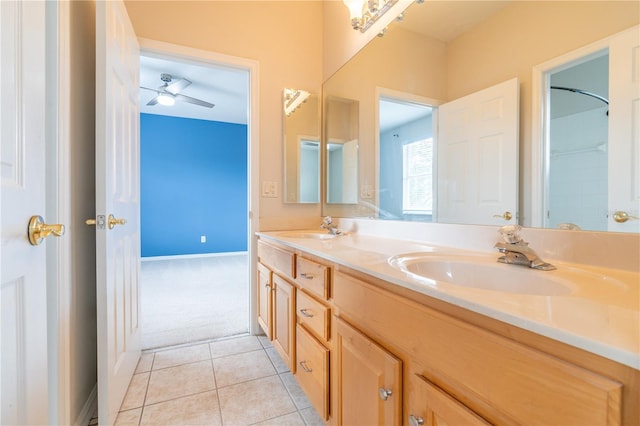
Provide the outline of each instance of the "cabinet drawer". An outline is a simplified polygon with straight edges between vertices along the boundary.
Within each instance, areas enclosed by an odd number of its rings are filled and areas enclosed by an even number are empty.
[[[282,274],[286,277],[291,278],[295,277],[295,264],[294,260],[295,256],[294,254],[285,250],[271,245],[260,240],[258,240],[257,249],[259,261],[272,269]]]
[[[327,301],[329,296],[328,291],[329,287],[328,282],[328,267],[310,260],[301,257],[297,257],[296,262],[296,272],[297,270],[296,282],[303,288]]]
[[[306,394],[309,400],[318,413],[324,420],[328,420],[329,410],[329,351],[302,327],[297,323],[296,328],[297,352],[296,356],[297,362],[297,367],[295,375],[301,387]]]
[[[428,426],[433,425],[455,425],[486,426],[491,425],[467,407],[437,386],[430,382],[420,375],[414,374],[409,378],[408,399],[406,419],[409,425],[416,425],[423,424]]]
[[[330,311],[328,307],[317,301],[303,291],[297,291],[297,321],[317,337],[325,342],[328,341],[330,333],[329,329]]]

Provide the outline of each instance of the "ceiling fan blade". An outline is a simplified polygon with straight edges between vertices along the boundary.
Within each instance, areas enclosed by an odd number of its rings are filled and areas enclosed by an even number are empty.
[[[190,97],[184,95],[176,94],[175,96],[176,100],[178,100],[186,102],[205,107],[210,108],[214,107],[216,105],[201,100]]]
[[[155,97],[149,101],[146,105],[148,106],[152,106],[157,104],[158,102],[158,98],[157,96]]]
[[[192,84],[189,80],[183,78],[183,79],[175,81],[170,84],[167,85],[164,90],[165,90],[170,93],[175,95],[177,94],[182,90]]]

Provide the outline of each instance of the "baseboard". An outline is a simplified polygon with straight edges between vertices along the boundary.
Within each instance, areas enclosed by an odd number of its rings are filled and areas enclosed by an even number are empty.
[[[96,383],[85,403],[76,420],[73,426],[84,426],[89,425],[92,418],[97,417],[97,383]]]
[[[246,251],[240,251],[238,252],[233,252],[213,253],[193,254],[179,255],[159,256],[141,257],[141,262],[160,260],[185,259],[190,258],[197,258],[218,257],[227,256],[246,255],[249,253]]]

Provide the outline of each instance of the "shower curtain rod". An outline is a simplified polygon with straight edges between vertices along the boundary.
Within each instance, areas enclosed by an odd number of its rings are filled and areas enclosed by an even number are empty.
[[[597,94],[579,89],[572,88],[568,87],[556,86],[551,86],[551,89],[563,90],[581,94],[596,98],[597,99],[609,105],[609,103],[608,99],[604,98],[604,97]]]

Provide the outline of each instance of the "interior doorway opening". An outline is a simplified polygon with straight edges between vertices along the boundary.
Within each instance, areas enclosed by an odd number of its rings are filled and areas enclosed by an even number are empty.
[[[579,229],[606,231],[608,224],[608,128],[609,108],[609,50],[606,49],[593,55],[570,62],[557,69],[550,71],[546,79],[549,83],[548,121],[547,174],[545,189],[547,205],[545,211],[544,226],[548,228]]]
[[[140,59],[140,163],[141,295],[141,328],[142,350],[216,339],[251,332],[251,238],[252,228],[250,220],[251,193],[250,162],[251,154],[250,107],[250,71],[232,64],[213,63],[156,52],[147,52],[143,48]]]

